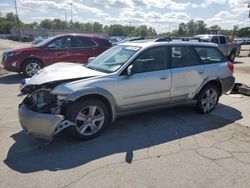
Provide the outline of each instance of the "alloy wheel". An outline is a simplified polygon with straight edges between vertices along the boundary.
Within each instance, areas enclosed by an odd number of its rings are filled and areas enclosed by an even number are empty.
[[[85,136],[90,136],[98,132],[102,127],[104,123],[105,118],[104,111],[99,106],[93,105],[91,105],[86,107],[81,110],[80,111],[76,117],[76,119],[75,126],[78,133]]]
[[[35,63],[30,63],[26,66],[25,70],[27,75],[31,77],[35,75],[41,68],[41,67],[38,63],[34,62]]]
[[[215,106],[217,104],[218,96],[216,90],[214,88],[210,88],[203,94],[202,101],[202,107],[204,112],[208,112],[212,110]]]

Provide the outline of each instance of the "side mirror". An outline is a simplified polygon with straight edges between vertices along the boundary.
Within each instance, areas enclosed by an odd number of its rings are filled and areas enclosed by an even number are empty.
[[[88,63],[92,62],[96,57],[89,57],[88,59]]]
[[[133,65],[129,65],[127,69],[127,74],[128,76],[132,76],[134,73],[133,69]]]

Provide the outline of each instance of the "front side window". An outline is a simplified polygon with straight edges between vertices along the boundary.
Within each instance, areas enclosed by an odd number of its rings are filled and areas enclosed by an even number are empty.
[[[72,41],[71,37],[62,37],[58,39],[56,39],[51,43],[47,46],[50,48],[56,48],[54,49],[63,48],[68,48],[72,47]]]
[[[222,54],[219,52],[217,48],[201,47],[196,47],[194,48],[195,50],[198,54],[203,63],[214,63],[226,61]]]
[[[96,43],[95,43],[91,40],[87,38],[83,37],[75,37],[74,40],[73,47],[92,47],[96,45]]]
[[[167,59],[167,47],[157,47],[147,50],[138,56],[134,62],[133,63],[133,69],[134,73],[140,73],[154,71],[162,70],[168,68]]]
[[[199,58],[198,60],[197,56],[192,48],[193,47],[187,46],[174,46],[172,47],[171,48],[171,56],[172,68],[178,68],[182,67],[191,66],[199,65],[200,63]]]
[[[134,46],[121,45],[117,45],[117,46],[111,48],[100,55],[92,61],[87,65],[88,68],[103,72],[110,73],[114,72],[116,71],[126,63],[139,49],[140,51],[140,47]]]

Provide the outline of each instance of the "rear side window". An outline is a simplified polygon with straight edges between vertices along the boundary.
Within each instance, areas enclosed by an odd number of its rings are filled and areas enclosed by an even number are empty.
[[[108,41],[110,40],[104,39],[95,39],[95,41],[96,41],[100,44],[104,46],[112,46],[110,42]]]
[[[200,61],[196,54],[192,48],[193,47],[187,46],[174,46],[172,47],[171,48],[171,56],[172,68],[178,68],[182,67],[191,66],[200,65]]]
[[[73,47],[92,47],[96,45],[96,43],[89,39],[84,37],[75,37],[74,40]]]
[[[195,50],[198,54],[203,63],[215,63],[222,62],[226,61],[225,57],[221,54],[217,48],[200,47],[196,47],[194,48]]]

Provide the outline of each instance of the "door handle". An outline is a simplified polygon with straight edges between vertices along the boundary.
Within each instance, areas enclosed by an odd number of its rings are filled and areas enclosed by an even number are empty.
[[[200,74],[204,74],[206,72],[202,70],[197,72]]]
[[[159,78],[162,80],[165,80],[169,77],[167,76],[163,76]]]

